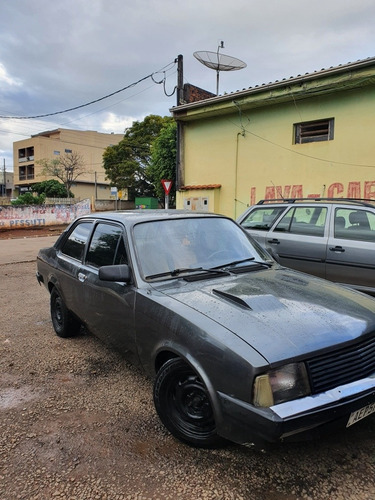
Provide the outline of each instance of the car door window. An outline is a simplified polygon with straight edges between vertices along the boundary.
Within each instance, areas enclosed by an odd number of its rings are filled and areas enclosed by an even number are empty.
[[[117,263],[122,264],[127,262],[125,246],[122,235],[123,235],[123,231],[120,226],[104,223],[99,223],[96,227],[93,234],[87,254],[86,261],[87,264],[98,268],[102,266],[111,265]]]
[[[259,208],[256,208],[249,213],[240,224],[246,229],[269,230],[278,217],[285,211],[286,207],[263,207]]]
[[[86,243],[89,237],[92,227],[92,222],[83,222],[74,227],[62,247],[61,250],[62,253],[80,261],[82,260]]]
[[[335,238],[375,242],[375,213],[364,209],[350,208],[338,208],[335,210],[334,229],[334,234]]]
[[[285,215],[273,230],[281,232],[286,232],[293,234],[316,236],[323,237],[327,215],[327,207],[292,207]]]

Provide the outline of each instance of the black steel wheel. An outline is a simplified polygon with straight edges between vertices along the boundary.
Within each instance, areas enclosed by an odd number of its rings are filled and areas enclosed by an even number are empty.
[[[81,325],[77,319],[73,317],[71,313],[67,309],[63,300],[56,288],[53,288],[50,298],[50,309],[51,317],[54,329],[57,335],[64,338],[74,336],[78,334]]]
[[[202,381],[190,366],[179,358],[174,358],[165,363],[160,369],[157,375],[154,386],[154,401],[157,412],[163,424],[176,438],[194,447],[215,447],[224,441],[217,435],[213,411],[208,392]]]

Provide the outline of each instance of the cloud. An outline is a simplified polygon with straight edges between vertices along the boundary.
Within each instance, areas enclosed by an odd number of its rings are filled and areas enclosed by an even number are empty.
[[[6,69],[4,65],[0,62],[0,83],[4,83],[10,86],[20,86],[21,84],[22,83],[18,80],[9,76]]]
[[[139,120],[150,114],[169,115],[169,109],[176,104],[176,96],[173,92],[177,79],[176,57],[182,53],[184,62],[184,81],[216,92],[216,73],[200,64],[193,56],[194,51],[216,51],[221,40],[226,44],[221,52],[245,61],[248,66],[242,70],[220,74],[220,93],[231,92],[259,84],[373,56],[375,52],[372,21],[375,15],[375,3],[371,0],[321,0],[296,2],[291,0],[235,0],[229,3],[223,0],[204,2],[200,0],[138,0],[134,3],[127,0],[70,0],[54,3],[49,0],[2,2],[0,9],[0,116],[31,116],[57,112],[89,102],[129,85],[128,89],[109,98],[78,110],[33,120],[1,120],[0,125],[0,148],[11,158],[13,141],[44,130],[59,127],[96,130],[120,133],[135,120]],[[154,80],[166,79],[165,85],[154,83],[151,78],[131,86],[146,76],[159,70]]]

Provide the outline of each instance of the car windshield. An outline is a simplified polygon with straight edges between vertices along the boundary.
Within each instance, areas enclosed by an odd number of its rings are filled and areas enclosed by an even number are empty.
[[[228,266],[251,265],[253,261],[265,261],[270,258],[259,248],[254,246],[247,235],[230,219],[217,217],[187,218],[152,221],[137,224],[134,228],[134,240],[139,263],[144,278],[148,279],[179,276],[184,273],[190,273]]]

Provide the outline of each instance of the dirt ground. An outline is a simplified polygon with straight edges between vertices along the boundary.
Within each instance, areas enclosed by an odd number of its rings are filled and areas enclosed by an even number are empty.
[[[30,228],[8,229],[0,229],[0,239],[9,239],[31,237],[46,236],[50,236],[55,234],[58,235],[64,230],[66,226],[58,225],[60,226],[43,226]]]
[[[174,440],[161,424],[154,410],[152,399],[152,382],[113,351],[88,334],[71,339],[61,339],[54,334],[49,316],[49,298],[46,290],[37,284],[35,277],[35,261],[0,265],[0,374],[0,500],[177,500],[300,500],[373,500],[375,496],[375,416],[370,416],[347,430],[319,441],[276,446],[267,451],[255,450],[233,445],[217,450],[196,450]]]

